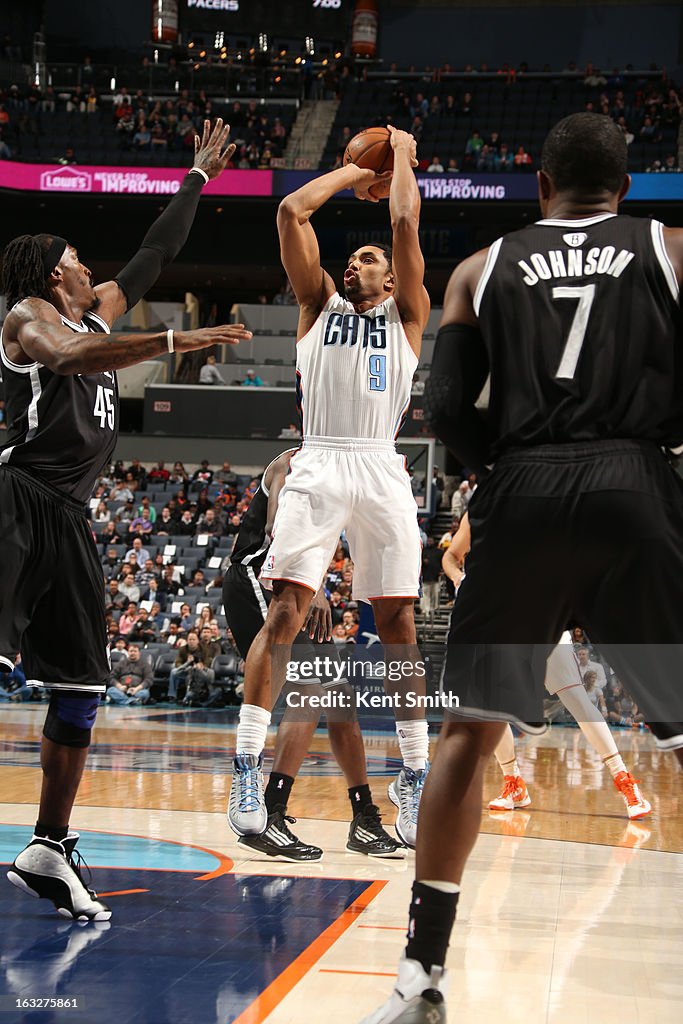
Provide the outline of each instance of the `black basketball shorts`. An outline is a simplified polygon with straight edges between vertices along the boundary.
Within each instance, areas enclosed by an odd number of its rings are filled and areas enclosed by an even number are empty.
[[[648,722],[683,722],[683,482],[654,444],[628,440],[517,449],[503,456],[472,497],[469,508],[472,542],[464,579],[454,604],[443,677],[443,689],[458,696],[461,712],[487,718],[503,717],[531,730],[541,721],[546,657],[569,623],[580,624],[638,703]]]
[[[11,659],[20,650],[28,684],[64,690],[104,693],[110,674],[105,615],[103,574],[89,522],[82,505],[16,468],[4,465],[0,469],[0,654]]]

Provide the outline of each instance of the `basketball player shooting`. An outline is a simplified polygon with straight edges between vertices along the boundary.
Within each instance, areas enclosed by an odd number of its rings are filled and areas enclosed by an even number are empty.
[[[570,621],[580,622],[644,710],[660,745],[680,753],[683,742],[679,662],[683,643],[683,483],[661,450],[683,445],[680,283],[683,278],[683,233],[647,219],[617,214],[629,187],[626,142],[618,127],[605,115],[578,113],[561,120],[546,137],[538,180],[542,220],[504,237],[461,263],[449,282],[426,395],[427,413],[436,433],[461,462],[481,470],[494,465],[468,504],[472,544],[450,627],[443,685],[463,694],[458,716],[446,715],[421,803],[414,882],[406,947],[393,994],[364,1024],[443,1024],[446,1019],[444,965],[463,873],[480,828],[484,767],[503,736],[505,718],[531,733],[541,718],[546,657]],[[487,423],[480,420],[475,403],[490,372],[490,398]]]
[[[212,132],[206,120],[202,140],[195,139],[195,163],[175,196],[147,233],[138,252],[114,280],[96,285],[74,246],[54,234],[24,235],[9,243],[3,253],[3,290],[9,310],[0,338],[8,426],[7,442],[0,455],[0,661],[11,668],[20,649],[29,684],[46,688],[51,695],[41,743],[42,791],[34,836],[7,873],[10,881],[28,894],[52,900],[60,915],[82,921],[109,919],[111,910],[84,882],[78,868],[77,833],[69,830],[70,817],[86,760],[100,697],[110,679],[102,570],[85,505],[102,470],[111,461],[118,435],[118,391],[115,371],[171,351],[187,352],[221,343],[233,344],[252,336],[241,324],[193,331],[146,334],[110,334],[111,324],[143,297],[188,238],[204,183],[221,174],[236,147],[227,144],[229,129],[219,118]]]
[[[424,264],[418,237],[420,198],[414,174],[416,142],[408,133],[389,129],[394,176],[350,163],[309,183],[283,200],[277,215],[282,259],[300,307],[297,337],[297,388],[303,423],[303,448],[291,459],[291,470],[281,493],[270,548],[259,579],[274,592],[264,626],[252,644],[246,662],[244,703],[240,712],[229,814],[230,827],[240,835],[264,832],[268,819],[263,792],[262,755],[273,705],[281,684],[280,673],[273,671],[274,650],[287,651],[304,623],[312,599],[320,586],[343,529],[355,564],[353,596],[373,605],[380,641],[417,657],[413,604],[419,589],[421,551],[415,504],[403,458],[395,451],[395,440],[410,402],[411,385],[431,304],[423,284]],[[341,296],[329,274],[321,267],[319,248],[310,217],[342,189],[352,189],[359,198],[375,202],[390,180],[389,205],[393,235],[393,250],[377,245],[362,245],[349,257]],[[419,708],[397,713],[397,729],[404,767],[390,788],[390,797],[398,807],[397,832],[406,845],[415,845],[418,803],[427,771],[428,743],[427,724]]]

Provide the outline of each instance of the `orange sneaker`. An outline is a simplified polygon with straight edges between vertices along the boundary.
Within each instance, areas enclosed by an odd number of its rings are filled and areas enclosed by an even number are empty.
[[[521,776],[517,776],[505,775],[503,788],[499,796],[491,801],[488,806],[490,810],[507,811],[517,808],[525,807],[531,804],[531,800],[526,786]]]
[[[626,804],[629,819],[636,820],[643,818],[651,812],[651,805],[642,795],[639,790],[638,785],[639,780],[635,780],[632,774],[626,771],[621,771],[614,778],[614,782],[615,786],[622,796]]]

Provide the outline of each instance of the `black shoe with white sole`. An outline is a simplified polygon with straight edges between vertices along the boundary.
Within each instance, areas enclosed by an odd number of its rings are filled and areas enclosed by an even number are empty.
[[[262,834],[241,836],[238,840],[239,845],[271,857],[293,862],[308,862],[319,861],[323,855],[323,850],[315,846],[305,844],[298,839],[288,827],[288,823],[294,824],[296,820],[292,817],[286,816],[281,808],[276,808],[273,813],[268,816],[268,822],[265,830]]]
[[[364,810],[355,816],[351,824],[346,847],[348,851],[361,853],[368,856],[381,858],[402,859],[405,855],[404,847],[387,833],[382,826],[379,810],[375,805],[368,805]]]
[[[34,836],[31,842],[17,857],[7,873],[8,879],[18,888],[32,896],[49,899],[53,902],[59,914],[64,917],[81,921],[107,921],[111,916],[111,909],[104,903],[98,900],[95,892],[87,887],[81,874],[81,867],[88,869],[75,847],[79,837],[78,833],[72,832],[61,842]]]

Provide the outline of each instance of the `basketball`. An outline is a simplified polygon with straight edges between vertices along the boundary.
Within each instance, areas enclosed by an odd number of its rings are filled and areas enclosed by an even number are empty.
[[[362,168],[372,169],[377,173],[393,170],[394,154],[391,145],[389,129],[382,127],[373,127],[360,132],[351,139],[346,148],[343,161],[345,165],[352,163]],[[379,199],[388,198],[391,183],[390,179],[375,186],[369,190],[372,196]]]

